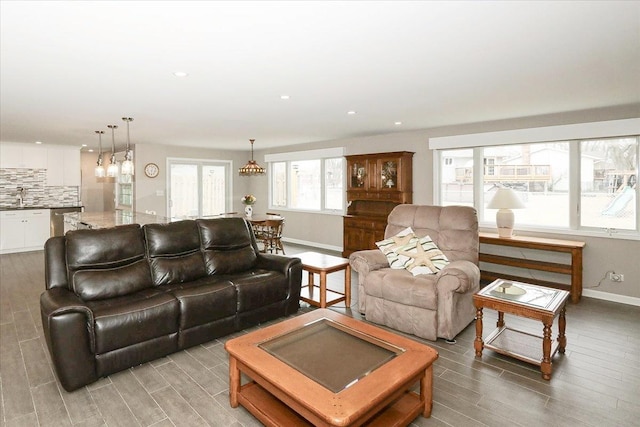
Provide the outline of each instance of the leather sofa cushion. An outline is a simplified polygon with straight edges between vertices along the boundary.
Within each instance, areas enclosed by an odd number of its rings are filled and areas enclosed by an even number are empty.
[[[273,303],[283,301],[287,298],[288,290],[287,282],[283,274],[275,271],[259,270],[255,270],[249,272],[241,273],[228,277],[233,283],[237,289],[238,294],[237,303],[237,312],[244,312],[267,306]]]
[[[152,288],[151,276],[148,264],[146,260],[140,260],[131,264],[115,268],[103,269],[89,269],[79,270],[74,273],[72,277],[73,290],[82,300],[87,301],[97,300],[122,296],[127,295],[148,288]]]
[[[253,232],[250,225],[243,218],[219,218],[217,219],[199,219],[195,221],[199,228],[207,274],[230,274],[249,270],[256,264],[257,256],[252,242]]]
[[[98,268],[102,269],[113,268],[133,263],[145,257],[145,248],[143,235],[140,226],[136,224],[132,224],[112,228],[69,231],[66,235],[66,260],[70,277],[76,270]]]
[[[178,332],[178,321],[180,313],[179,302],[174,296],[158,290],[148,289],[141,292],[123,297],[88,303],[94,314],[95,342],[95,354],[100,354],[146,341],[155,338]]]
[[[152,279],[155,286],[161,286],[192,281],[206,276],[205,264],[200,249],[200,238],[197,225],[194,221],[185,220],[164,224],[148,224],[143,227],[151,270]]]
[[[196,281],[169,287],[169,292],[176,297],[180,305],[180,329],[183,330],[196,326],[202,325],[216,320],[235,315],[236,309],[237,291],[231,282],[213,277],[207,277]]]

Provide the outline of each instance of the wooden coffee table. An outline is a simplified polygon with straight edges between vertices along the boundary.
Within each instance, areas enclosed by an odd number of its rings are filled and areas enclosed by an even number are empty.
[[[266,426],[343,426],[360,425],[366,422],[368,426],[406,426],[419,415],[430,417],[432,406],[432,363],[439,357],[435,349],[364,322],[324,309],[319,309],[227,341],[225,347],[229,354],[229,371],[230,403],[233,408],[242,405]],[[420,394],[409,390],[419,383]],[[242,374],[252,379],[241,385]]]
[[[477,357],[481,357],[483,348],[488,348],[502,354],[507,355],[540,366],[543,379],[550,380],[552,371],[552,359],[556,352],[565,353],[566,339],[565,333],[566,325],[565,311],[570,292],[508,280],[498,279],[479,291],[473,297],[476,310],[476,337],[474,343],[475,352]],[[517,330],[506,326],[504,320],[504,312],[540,321],[544,324],[542,337]],[[483,307],[490,308],[498,312],[497,328],[483,341]],[[552,342],[552,327],[555,317],[559,318],[559,333],[557,341]]]
[[[351,305],[351,268],[348,259],[330,255],[310,251],[292,255],[301,259],[303,270],[308,272],[308,284],[301,287],[301,300],[315,307],[325,308],[334,304],[344,301],[347,308]],[[336,272],[345,270],[344,293],[339,291],[327,288],[327,274]],[[320,279],[319,286],[314,283],[314,274],[318,274]]]

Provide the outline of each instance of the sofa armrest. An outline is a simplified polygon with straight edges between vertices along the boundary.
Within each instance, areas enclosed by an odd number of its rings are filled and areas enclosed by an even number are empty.
[[[349,256],[349,259],[352,269],[360,275],[365,276],[372,271],[384,268],[389,267],[388,259],[387,258],[382,251],[374,249],[375,250],[368,250],[356,251]]]
[[[40,299],[41,316],[44,334],[54,367],[61,384],[68,392],[99,379],[96,374],[94,320],[93,313],[89,307],[73,293],[63,288],[53,288],[42,293]]]
[[[267,270],[283,272],[288,282],[289,288],[287,299],[289,302],[288,314],[295,313],[299,308],[299,302],[301,290],[302,276],[302,263],[300,258],[264,253],[258,253],[257,262],[256,267]]]
[[[476,292],[479,288],[480,272],[479,267],[475,264],[466,260],[458,260],[450,263],[438,273],[438,282],[437,286],[439,291],[446,291],[460,293],[466,293],[470,291]],[[454,280],[449,280],[453,278]]]

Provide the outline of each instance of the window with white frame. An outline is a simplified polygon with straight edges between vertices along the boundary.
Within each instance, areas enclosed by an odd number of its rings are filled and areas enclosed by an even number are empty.
[[[265,160],[269,166],[270,207],[293,210],[342,213],[344,209],[343,171],[344,167],[343,148],[266,155]]]
[[[436,149],[437,169],[436,203],[444,205],[466,205],[476,207],[480,221],[493,222],[496,210],[485,208],[496,188],[503,187],[513,188],[527,207],[515,211],[517,225],[537,229],[584,230],[595,229],[639,235],[638,168],[640,119],[600,123],[613,125],[588,124],[584,130],[578,125],[561,126],[541,129],[491,133],[456,137],[436,138],[431,148]],[[517,143],[518,139],[534,140],[537,135],[542,142]],[[634,136],[613,136],[618,132],[627,135],[635,130]],[[579,137],[596,134],[597,138]],[[495,136],[495,145],[491,144],[491,136]],[[572,132],[578,137],[568,138]],[[509,143],[511,137],[515,142]]]

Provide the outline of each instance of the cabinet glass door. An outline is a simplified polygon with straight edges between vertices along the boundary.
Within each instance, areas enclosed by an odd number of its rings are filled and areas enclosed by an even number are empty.
[[[381,159],[379,168],[380,172],[380,189],[398,189],[398,161],[391,159]]]
[[[354,161],[349,163],[349,187],[352,189],[363,189],[366,187],[367,177],[367,166],[365,161]]]

